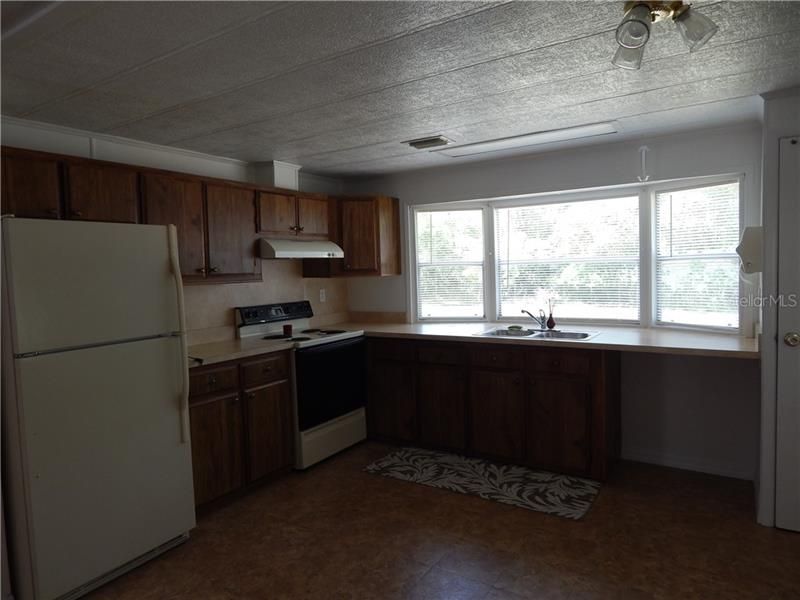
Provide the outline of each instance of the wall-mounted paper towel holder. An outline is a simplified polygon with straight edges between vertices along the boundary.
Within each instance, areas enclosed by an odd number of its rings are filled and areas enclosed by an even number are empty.
[[[736,252],[739,256],[741,261],[741,271],[748,274],[761,272],[763,267],[762,241],[763,229],[761,226],[744,227],[739,244],[736,248]]]

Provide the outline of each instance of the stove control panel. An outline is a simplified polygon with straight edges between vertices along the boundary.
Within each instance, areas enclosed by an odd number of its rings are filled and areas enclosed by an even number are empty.
[[[313,312],[309,301],[298,301],[294,302],[261,305],[235,308],[236,320],[237,327],[280,321],[308,318],[313,317]]]

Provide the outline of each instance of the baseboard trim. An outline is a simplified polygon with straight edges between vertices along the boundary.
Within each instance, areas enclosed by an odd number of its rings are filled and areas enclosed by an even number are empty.
[[[727,477],[751,481],[755,481],[755,473],[732,465],[722,465],[694,457],[657,453],[643,449],[629,448],[622,448],[621,459],[686,470]]]

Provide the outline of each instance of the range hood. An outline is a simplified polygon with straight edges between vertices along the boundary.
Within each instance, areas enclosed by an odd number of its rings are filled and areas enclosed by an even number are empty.
[[[341,247],[334,243],[329,241],[304,241],[269,239],[262,238],[259,241],[259,256],[263,259],[286,258],[344,258],[344,253]]]

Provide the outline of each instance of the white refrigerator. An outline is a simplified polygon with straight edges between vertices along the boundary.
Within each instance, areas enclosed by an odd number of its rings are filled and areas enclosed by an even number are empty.
[[[14,593],[18,600],[75,598],[186,539],[195,522],[188,416],[188,377],[182,288],[174,227],[6,218],[2,219],[3,304],[3,410],[4,494]]]

